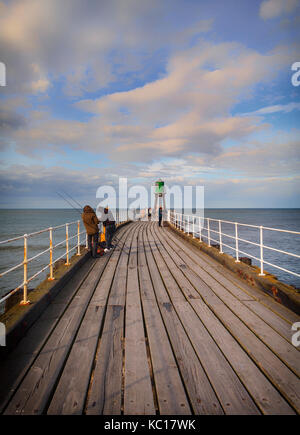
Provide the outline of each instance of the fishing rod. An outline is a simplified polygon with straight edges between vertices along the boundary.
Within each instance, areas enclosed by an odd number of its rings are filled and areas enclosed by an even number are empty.
[[[69,202],[68,199],[66,199],[63,195],[58,192],[56,192],[60,197],[64,199],[64,201],[66,201],[76,212],[80,214],[81,217],[81,213],[76,207],[75,209],[74,205]]]
[[[63,193],[69,197],[72,201],[78,205],[79,205],[80,208],[83,209],[83,207],[76,199],[72,198],[70,194],[69,194],[63,190],[62,191]]]

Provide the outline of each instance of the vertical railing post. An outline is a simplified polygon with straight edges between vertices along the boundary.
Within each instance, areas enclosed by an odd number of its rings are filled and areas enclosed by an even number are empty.
[[[201,222],[201,217],[199,217],[199,225],[198,223],[199,229],[199,242],[202,242],[202,235],[201,237],[202,232],[201,227],[202,227]]]
[[[49,256],[50,254],[49,266],[50,274],[48,280],[54,280],[53,271],[53,230],[51,226],[49,229]]]
[[[193,231],[192,229],[193,233],[193,238],[195,238],[195,216],[193,216]]]
[[[188,214],[187,219],[187,233],[189,236],[190,230],[190,217]]]
[[[77,254],[75,255],[79,256],[81,255],[80,250],[80,221],[78,221],[77,224]]]
[[[239,257],[239,253],[238,238],[238,230],[237,223],[235,223],[235,233],[236,249],[236,258],[235,262],[237,263],[240,262]]]
[[[86,232],[86,249],[88,249],[88,235]]]
[[[208,236],[208,246],[211,246],[210,241],[210,225],[209,218],[207,218],[207,222],[208,228],[207,226]]]
[[[27,238],[27,234],[25,234],[24,237],[24,258],[23,262],[24,274],[23,295],[23,299],[20,303],[20,305],[27,305],[31,302],[28,299],[27,293],[28,289],[28,251]]]
[[[69,258],[69,226],[70,225],[66,224],[66,261],[65,265],[67,266],[70,265]]]
[[[258,275],[263,276],[265,276],[263,269],[263,228],[264,227],[260,226],[260,274]]]
[[[222,246],[222,235],[221,224],[221,220],[219,220],[219,239],[220,249],[220,253],[223,253]]]

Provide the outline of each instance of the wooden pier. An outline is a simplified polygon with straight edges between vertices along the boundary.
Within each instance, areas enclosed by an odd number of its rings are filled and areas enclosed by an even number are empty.
[[[86,262],[47,308],[0,367],[0,410],[2,414],[95,414],[118,415],[263,414],[298,414],[300,409],[299,350],[291,342],[293,323],[299,321],[298,316],[266,295],[247,285],[231,272],[189,243],[183,240],[167,227],[160,228],[156,222],[135,222],[118,229],[115,240],[115,248],[103,257]]]

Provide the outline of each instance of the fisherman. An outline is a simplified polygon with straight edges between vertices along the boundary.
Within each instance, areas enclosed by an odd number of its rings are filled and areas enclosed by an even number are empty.
[[[161,228],[162,216],[162,207],[160,207],[159,210],[159,225]]]
[[[88,248],[91,253],[92,258],[97,258],[97,251],[99,236],[99,230],[98,225],[100,221],[98,219],[94,210],[88,205],[86,205],[83,210],[82,217],[83,222],[88,236]]]
[[[108,209],[108,207],[105,207],[104,211],[103,224],[104,228],[105,226],[105,231],[106,247],[105,252],[106,252],[114,247],[111,243],[112,238],[116,228],[115,223],[115,221],[112,214]]]

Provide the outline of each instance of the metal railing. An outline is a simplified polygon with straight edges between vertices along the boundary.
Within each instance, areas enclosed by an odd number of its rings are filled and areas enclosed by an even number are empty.
[[[70,266],[70,253],[75,250],[77,250],[76,256],[80,256],[81,254],[80,250],[81,242],[80,238],[82,234],[85,234],[85,247],[88,248],[88,238],[85,230],[80,232],[80,220],[75,221],[52,227],[6,240],[0,242],[0,247],[9,243],[21,240],[23,239],[24,256],[22,262],[0,273],[0,278],[18,269],[23,268],[23,282],[7,294],[0,299],[0,305],[19,290],[23,288],[23,300],[19,303],[22,305],[26,305],[30,303],[28,299],[28,284],[40,275],[40,274],[49,269],[49,275],[48,280],[54,280],[54,265],[56,262],[64,257],[66,258],[65,265]],[[49,232],[49,247],[41,252],[29,258],[28,257],[28,240],[32,237]],[[28,264],[49,252],[49,263],[43,265],[43,267],[31,276],[29,277]],[[121,210],[116,212],[116,224],[117,226],[128,220],[127,210]],[[63,240],[53,245],[53,234],[55,230],[65,228],[65,235]],[[64,253],[54,260],[53,255],[55,249],[64,245],[65,245]],[[76,234],[70,237],[69,228],[77,224]],[[70,241],[77,238],[76,246],[70,247]],[[103,231],[102,225],[100,222],[100,231]]]
[[[170,211],[170,223],[182,231],[193,236],[193,238],[198,238],[201,243],[206,238],[208,246],[211,246],[211,241],[216,242],[219,246],[219,252],[224,254],[223,247],[227,247],[231,250],[235,251],[235,262],[240,262],[240,254],[246,255],[258,261],[260,268],[259,276],[264,276],[264,265],[269,265],[289,274],[300,277],[300,274],[265,260],[264,257],[266,250],[273,251],[295,258],[300,258],[300,255],[272,247],[264,244],[264,237],[265,231],[272,231],[296,235],[300,235],[300,232],[261,226],[210,218],[205,218],[201,216],[190,215],[186,215],[172,211]],[[258,243],[240,237],[241,232],[240,227],[246,227],[257,230],[259,242]],[[255,256],[240,249],[240,242],[246,243],[255,246],[259,249],[259,256]],[[234,235],[231,235],[222,231],[222,225],[227,224],[232,225]],[[234,242],[234,246],[224,243],[224,238],[230,239]],[[212,229],[212,223],[216,223],[217,229]]]
[[[80,231],[80,221],[74,221],[61,225],[45,229],[28,234],[2,241],[0,241],[0,246],[23,239],[24,255],[23,261],[0,274],[0,278],[20,268],[23,268],[24,275],[23,282],[3,297],[0,300],[0,304],[10,297],[23,287],[23,300],[19,303],[22,305],[26,305],[30,303],[27,292],[28,290],[28,284],[38,276],[49,268],[49,275],[48,280],[54,280],[54,264],[59,260],[64,257],[66,258],[65,265],[70,266],[70,253],[75,250],[77,250],[76,255],[81,256],[80,247],[80,236],[86,231]],[[41,252],[29,258],[28,257],[28,240],[32,237],[43,234],[48,232],[49,236],[49,247]],[[44,266],[30,277],[29,278],[28,267],[31,262],[37,259],[48,252],[49,254],[49,263]],[[65,239],[59,242],[60,243],[53,244],[53,233],[55,230],[65,228]],[[53,257],[53,250],[65,244],[65,248],[64,253],[54,260]],[[70,237],[69,234],[69,227],[77,224],[77,229],[76,234]],[[77,244],[70,249],[70,240],[77,238]]]

